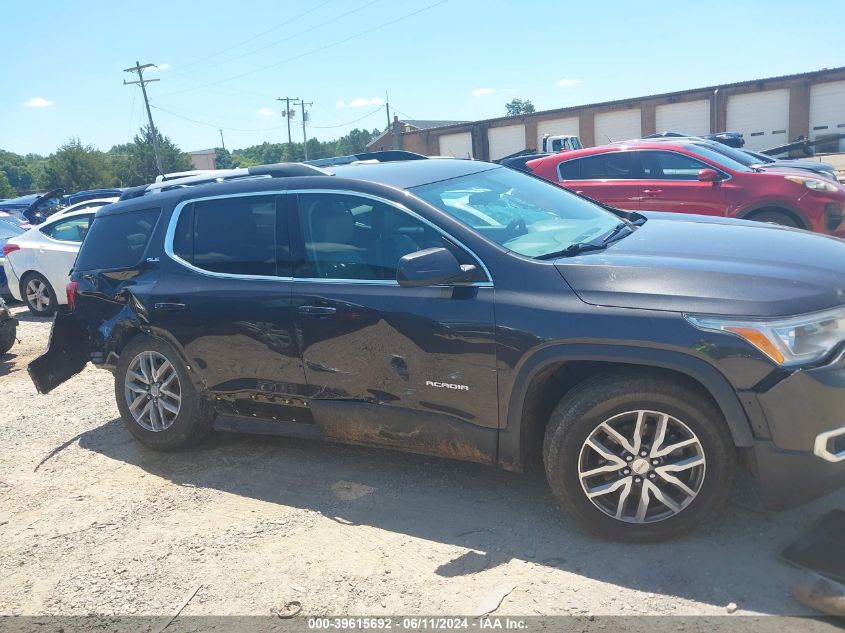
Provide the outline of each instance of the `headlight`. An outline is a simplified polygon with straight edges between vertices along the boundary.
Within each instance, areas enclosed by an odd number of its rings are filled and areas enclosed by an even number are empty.
[[[812,190],[821,192],[834,193],[838,191],[837,186],[833,183],[818,179],[798,176],[790,176],[785,176],[785,179],[802,185]]]
[[[780,366],[793,366],[811,363],[822,358],[840,343],[845,341],[845,307],[839,307],[834,309],[801,316],[778,319],[752,319],[746,320],[727,317],[716,317],[685,315],[686,319],[697,328],[708,331],[727,332],[739,336],[758,349]]]

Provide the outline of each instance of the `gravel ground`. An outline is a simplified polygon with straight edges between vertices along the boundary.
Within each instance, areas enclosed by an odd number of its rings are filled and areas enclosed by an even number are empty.
[[[756,508],[751,483],[741,478],[725,513],[688,538],[665,544],[638,546],[608,543],[585,534],[555,510],[541,474],[516,475],[476,465],[390,452],[296,440],[220,434],[189,451],[170,454],[152,452],[134,441],[118,419],[110,373],[89,368],[48,396],[37,395],[26,373],[26,364],[46,348],[51,323],[16,307],[21,341],[0,362],[0,615],[171,614],[196,590],[183,615],[269,614],[290,601],[300,601],[304,614],[473,614],[504,586],[513,587],[495,614],[532,615],[726,614],[733,602],[739,614],[810,614],[789,593],[797,572],[777,558],[782,547],[831,508],[843,505],[843,492],[793,511],[769,514]]]

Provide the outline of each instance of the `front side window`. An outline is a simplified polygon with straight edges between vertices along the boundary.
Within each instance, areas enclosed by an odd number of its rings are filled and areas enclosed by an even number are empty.
[[[633,178],[632,157],[631,152],[623,151],[615,151],[585,157],[564,162],[559,165],[559,175],[561,180],[594,180],[617,179],[629,179]]]
[[[650,180],[682,180],[697,181],[699,170],[710,167],[695,158],[685,155],[666,151],[644,151],[637,152],[641,162],[642,178]]]
[[[493,169],[411,188],[412,193],[493,241],[514,252],[531,257],[541,257],[559,252],[576,243],[590,241],[602,236],[619,224],[620,218],[593,202],[575,195],[555,184],[511,169],[499,167]]]
[[[298,218],[304,246],[304,261],[297,272],[297,276],[316,279],[395,280],[399,260],[405,255],[428,248],[441,247],[451,250],[461,263],[475,264],[467,254],[450,242],[437,230],[404,211],[387,203],[351,194],[313,193],[298,195]]]
[[[56,240],[63,241],[80,243],[84,240],[89,228],[92,216],[90,215],[83,215],[56,222],[41,229],[43,233]]]
[[[211,272],[235,275],[262,276],[276,276],[280,274],[277,265],[278,239],[276,203],[276,196],[272,195],[257,196],[236,196],[190,203],[181,209],[174,236],[173,253],[186,262],[198,268]]]

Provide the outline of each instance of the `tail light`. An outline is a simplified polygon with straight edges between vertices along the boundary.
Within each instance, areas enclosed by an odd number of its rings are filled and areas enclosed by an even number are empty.
[[[75,302],[79,285],[77,281],[72,281],[67,284],[66,289],[68,309],[71,312],[73,312],[75,308]]]
[[[4,257],[8,256],[9,253],[20,250],[20,246],[16,244],[7,242],[2,249],[2,256]]]

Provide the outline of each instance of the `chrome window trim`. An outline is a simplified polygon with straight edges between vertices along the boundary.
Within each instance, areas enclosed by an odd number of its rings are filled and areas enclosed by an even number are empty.
[[[678,151],[674,149],[652,148],[634,148],[628,151],[640,152],[645,152],[649,151],[670,153],[694,160],[704,165],[706,169],[712,169],[720,173],[724,177],[717,182],[728,182],[732,177],[720,168],[710,164],[703,157],[696,155],[692,156]],[[663,182],[701,182],[696,179],[684,180],[666,178],[640,177],[632,180],[646,181],[644,180]]]
[[[348,190],[332,189],[286,189],[280,190],[226,194],[193,198],[177,204],[171,215],[165,235],[164,244],[164,253],[174,262],[194,272],[215,278],[245,280],[258,280],[300,282],[319,282],[337,284],[379,285],[401,287],[397,280],[374,280],[327,278],[307,278],[288,276],[270,276],[233,274],[210,271],[195,266],[174,253],[173,248],[176,227],[183,208],[189,204],[213,200],[242,197],[271,196],[294,194],[328,194],[351,195],[361,197],[389,205],[402,211],[432,228],[445,238],[467,252],[477,261],[486,277],[487,281],[478,281],[467,284],[453,284],[430,287],[493,287],[492,276],[484,261],[470,248],[435,224],[401,204],[370,194]]]
[[[702,157],[696,155],[692,156],[677,151],[673,149],[653,148],[640,148],[632,147],[625,150],[620,150],[617,152],[605,152],[584,156],[576,157],[560,161],[556,167],[556,173],[559,182],[600,182],[633,181],[684,182],[701,182],[696,180],[680,180],[664,178],[653,178],[639,177],[621,178],[617,179],[613,178],[582,178],[566,180],[562,178],[561,169],[564,164],[597,156],[607,154],[626,152],[632,153],[649,151],[666,152],[693,159],[720,173],[724,177],[717,182],[726,182],[732,179],[732,176],[719,167],[710,164]]]

